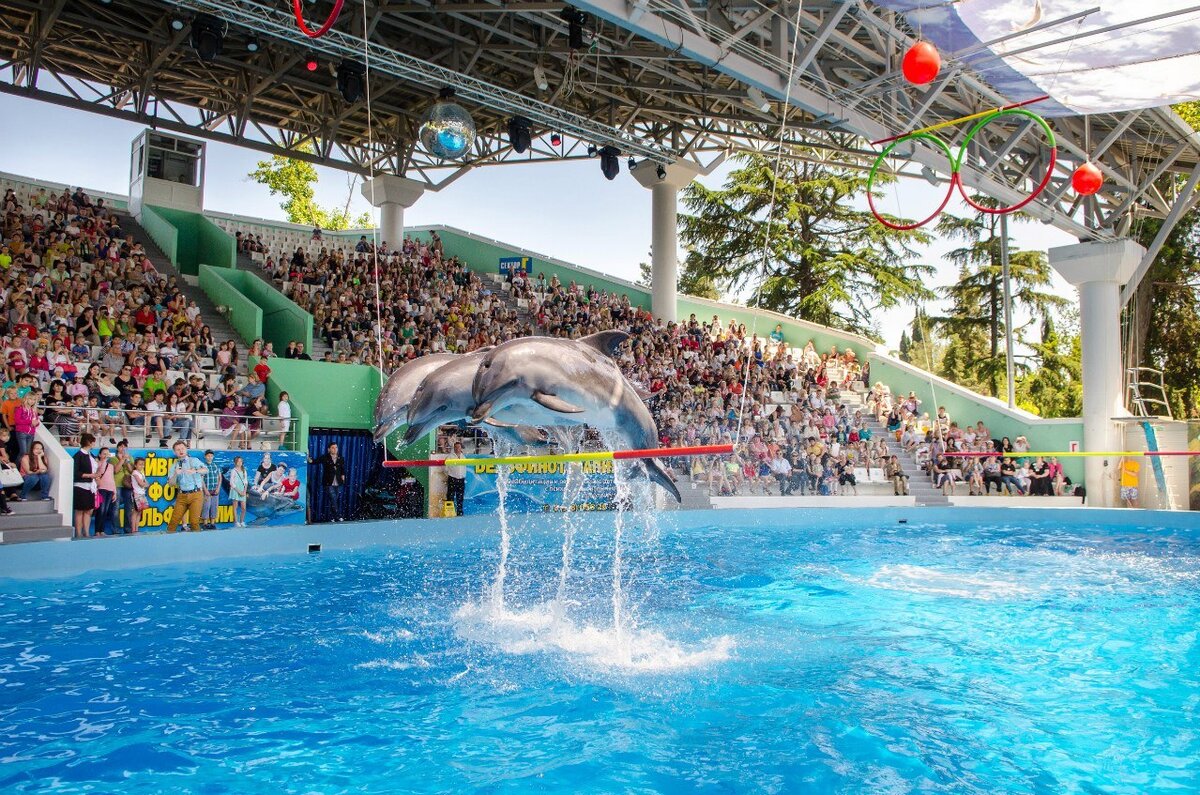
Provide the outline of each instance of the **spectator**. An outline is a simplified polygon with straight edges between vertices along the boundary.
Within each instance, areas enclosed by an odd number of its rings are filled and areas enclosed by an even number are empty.
[[[201,529],[216,530],[222,474],[220,467],[214,463],[214,452],[207,449],[204,453],[203,499],[200,517]]]
[[[1122,459],[1120,466],[1120,497],[1127,508],[1138,508],[1138,504],[1141,463],[1136,458],[1129,457]]]
[[[132,498],[133,504],[129,522],[129,532],[135,534],[139,532],[143,512],[149,508],[148,493],[148,483],[145,473],[145,459],[140,457],[133,461],[133,469],[130,475],[130,480],[133,494]]]
[[[229,490],[236,527],[246,527],[246,504],[249,485],[247,472],[244,465],[244,460],[242,456],[235,456],[233,466],[229,473]]]
[[[40,395],[36,392],[32,391],[25,395],[23,402],[14,411],[14,425],[19,454],[23,456],[29,452],[31,446],[38,428],[41,424],[41,416],[36,404]]]
[[[465,487],[466,469],[465,465],[451,465],[444,467],[447,479],[446,500],[454,503],[455,516],[463,516],[463,504],[465,493]],[[455,441],[451,458],[464,458],[465,454],[461,442]]]
[[[30,494],[37,488],[40,500],[47,501],[51,499],[49,492],[51,481],[48,462],[42,441],[34,441],[31,446],[29,452],[21,456],[19,470],[24,482],[21,493],[21,499],[29,499]]]
[[[101,447],[98,453],[97,462],[94,472],[94,477],[99,498],[95,513],[95,536],[99,537],[116,534],[116,500],[115,467],[109,447]]]
[[[85,433],[80,436],[80,449],[73,455],[73,501],[76,538],[87,538],[91,523],[92,515],[98,505],[97,485],[95,481],[96,462],[91,453],[92,445],[96,442],[93,435]]]
[[[892,455],[889,459],[885,472],[886,477],[892,482],[894,489],[894,495],[899,496],[909,494],[909,476],[905,474],[896,455]]]

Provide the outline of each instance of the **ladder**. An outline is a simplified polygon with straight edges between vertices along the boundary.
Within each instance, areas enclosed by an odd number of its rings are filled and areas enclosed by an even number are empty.
[[[1169,419],[1173,418],[1167,398],[1162,372],[1151,368],[1136,367],[1127,369],[1127,405],[1136,417],[1143,418],[1140,423],[1145,435],[1148,451],[1155,452],[1159,450],[1155,431],[1150,419],[1156,416],[1164,416]],[[1151,463],[1157,485],[1160,493],[1166,497],[1168,509],[1174,509],[1174,500],[1168,489],[1162,458],[1158,456],[1152,456]]]

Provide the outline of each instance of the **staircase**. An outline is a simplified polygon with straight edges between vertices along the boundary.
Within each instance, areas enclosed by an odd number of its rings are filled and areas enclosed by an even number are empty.
[[[53,501],[40,501],[35,498],[19,502],[9,500],[8,505],[14,513],[8,516],[0,516],[0,544],[8,544],[34,541],[71,539],[73,532],[72,528],[63,526],[62,516],[56,511]]]
[[[123,231],[133,236],[135,241],[141,243],[151,261],[162,276],[168,279],[173,278],[179,290],[190,300],[195,301],[201,312],[204,322],[210,327],[215,341],[219,345],[231,339],[243,346],[249,344],[250,340],[242,340],[197,283],[189,282],[187,277],[183,276],[140,224],[130,215],[119,215],[118,220]]]
[[[239,252],[237,256],[236,265],[238,270],[244,271],[257,277],[276,290],[281,289],[282,285],[276,282],[250,254]],[[320,360],[332,349],[320,335],[320,329],[314,328],[312,348],[305,352],[314,360]],[[283,355],[283,351],[277,351],[277,355]]]
[[[864,417],[864,426],[871,431],[873,439],[880,438],[884,440],[890,455],[896,455],[901,467],[909,477],[909,491],[918,506],[942,506],[949,505],[949,500],[932,482],[931,478],[923,472],[917,464],[914,456],[905,449],[867,409],[861,394],[851,391],[843,391],[840,399],[851,411],[862,410]]]

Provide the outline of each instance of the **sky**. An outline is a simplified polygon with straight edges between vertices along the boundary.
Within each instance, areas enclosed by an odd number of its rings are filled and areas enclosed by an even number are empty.
[[[476,168],[438,193],[428,192],[405,214],[405,226],[445,224],[632,281],[639,278],[639,263],[649,260],[651,196],[628,173],[623,160],[621,174],[611,183],[601,176],[597,160]],[[21,129],[38,131],[36,135],[15,135],[11,123],[0,151],[0,172],[121,194],[128,193],[130,146],[143,127],[123,120],[71,110],[34,100],[0,94],[0,119],[22,119]],[[205,209],[285,221],[280,200],[246,176],[265,155],[228,144],[207,142]],[[324,206],[343,206],[350,196],[352,216],[372,209],[345,172],[318,166],[317,201]],[[1017,248],[1040,249],[1077,242],[1070,235],[1039,222],[1012,225],[1010,233]],[[896,189],[887,212],[902,208],[911,216],[934,203],[936,191],[922,180],[906,180]],[[936,239],[921,252],[921,261],[937,268],[931,287],[952,283],[956,270],[941,258],[957,243]],[[910,306],[881,314],[879,327],[886,343],[894,348],[915,311]],[[1056,275],[1053,291],[1077,303],[1077,292]],[[701,180],[710,187],[720,187],[730,170],[726,165]],[[950,202],[949,211],[967,212],[961,200]],[[937,303],[925,307],[930,314],[938,313]]]

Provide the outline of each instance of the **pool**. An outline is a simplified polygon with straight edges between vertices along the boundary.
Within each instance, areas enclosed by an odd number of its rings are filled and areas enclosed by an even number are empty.
[[[1200,789],[1200,540],[1191,517],[1171,517],[1169,529],[1115,525],[1115,521],[1159,522],[1152,513],[928,510],[702,512],[626,519],[616,567],[613,517],[540,517],[512,523],[502,588],[497,524],[470,520],[102,541],[0,552],[0,592],[0,792],[463,792],[1156,793]],[[130,568],[30,578],[55,553],[75,567]],[[137,567],[138,558],[162,560],[211,548],[212,560]],[[256,557],[220,557],[231,547],[275,550]],[[325,541],[319,555],[302,551],[313,538]]]

